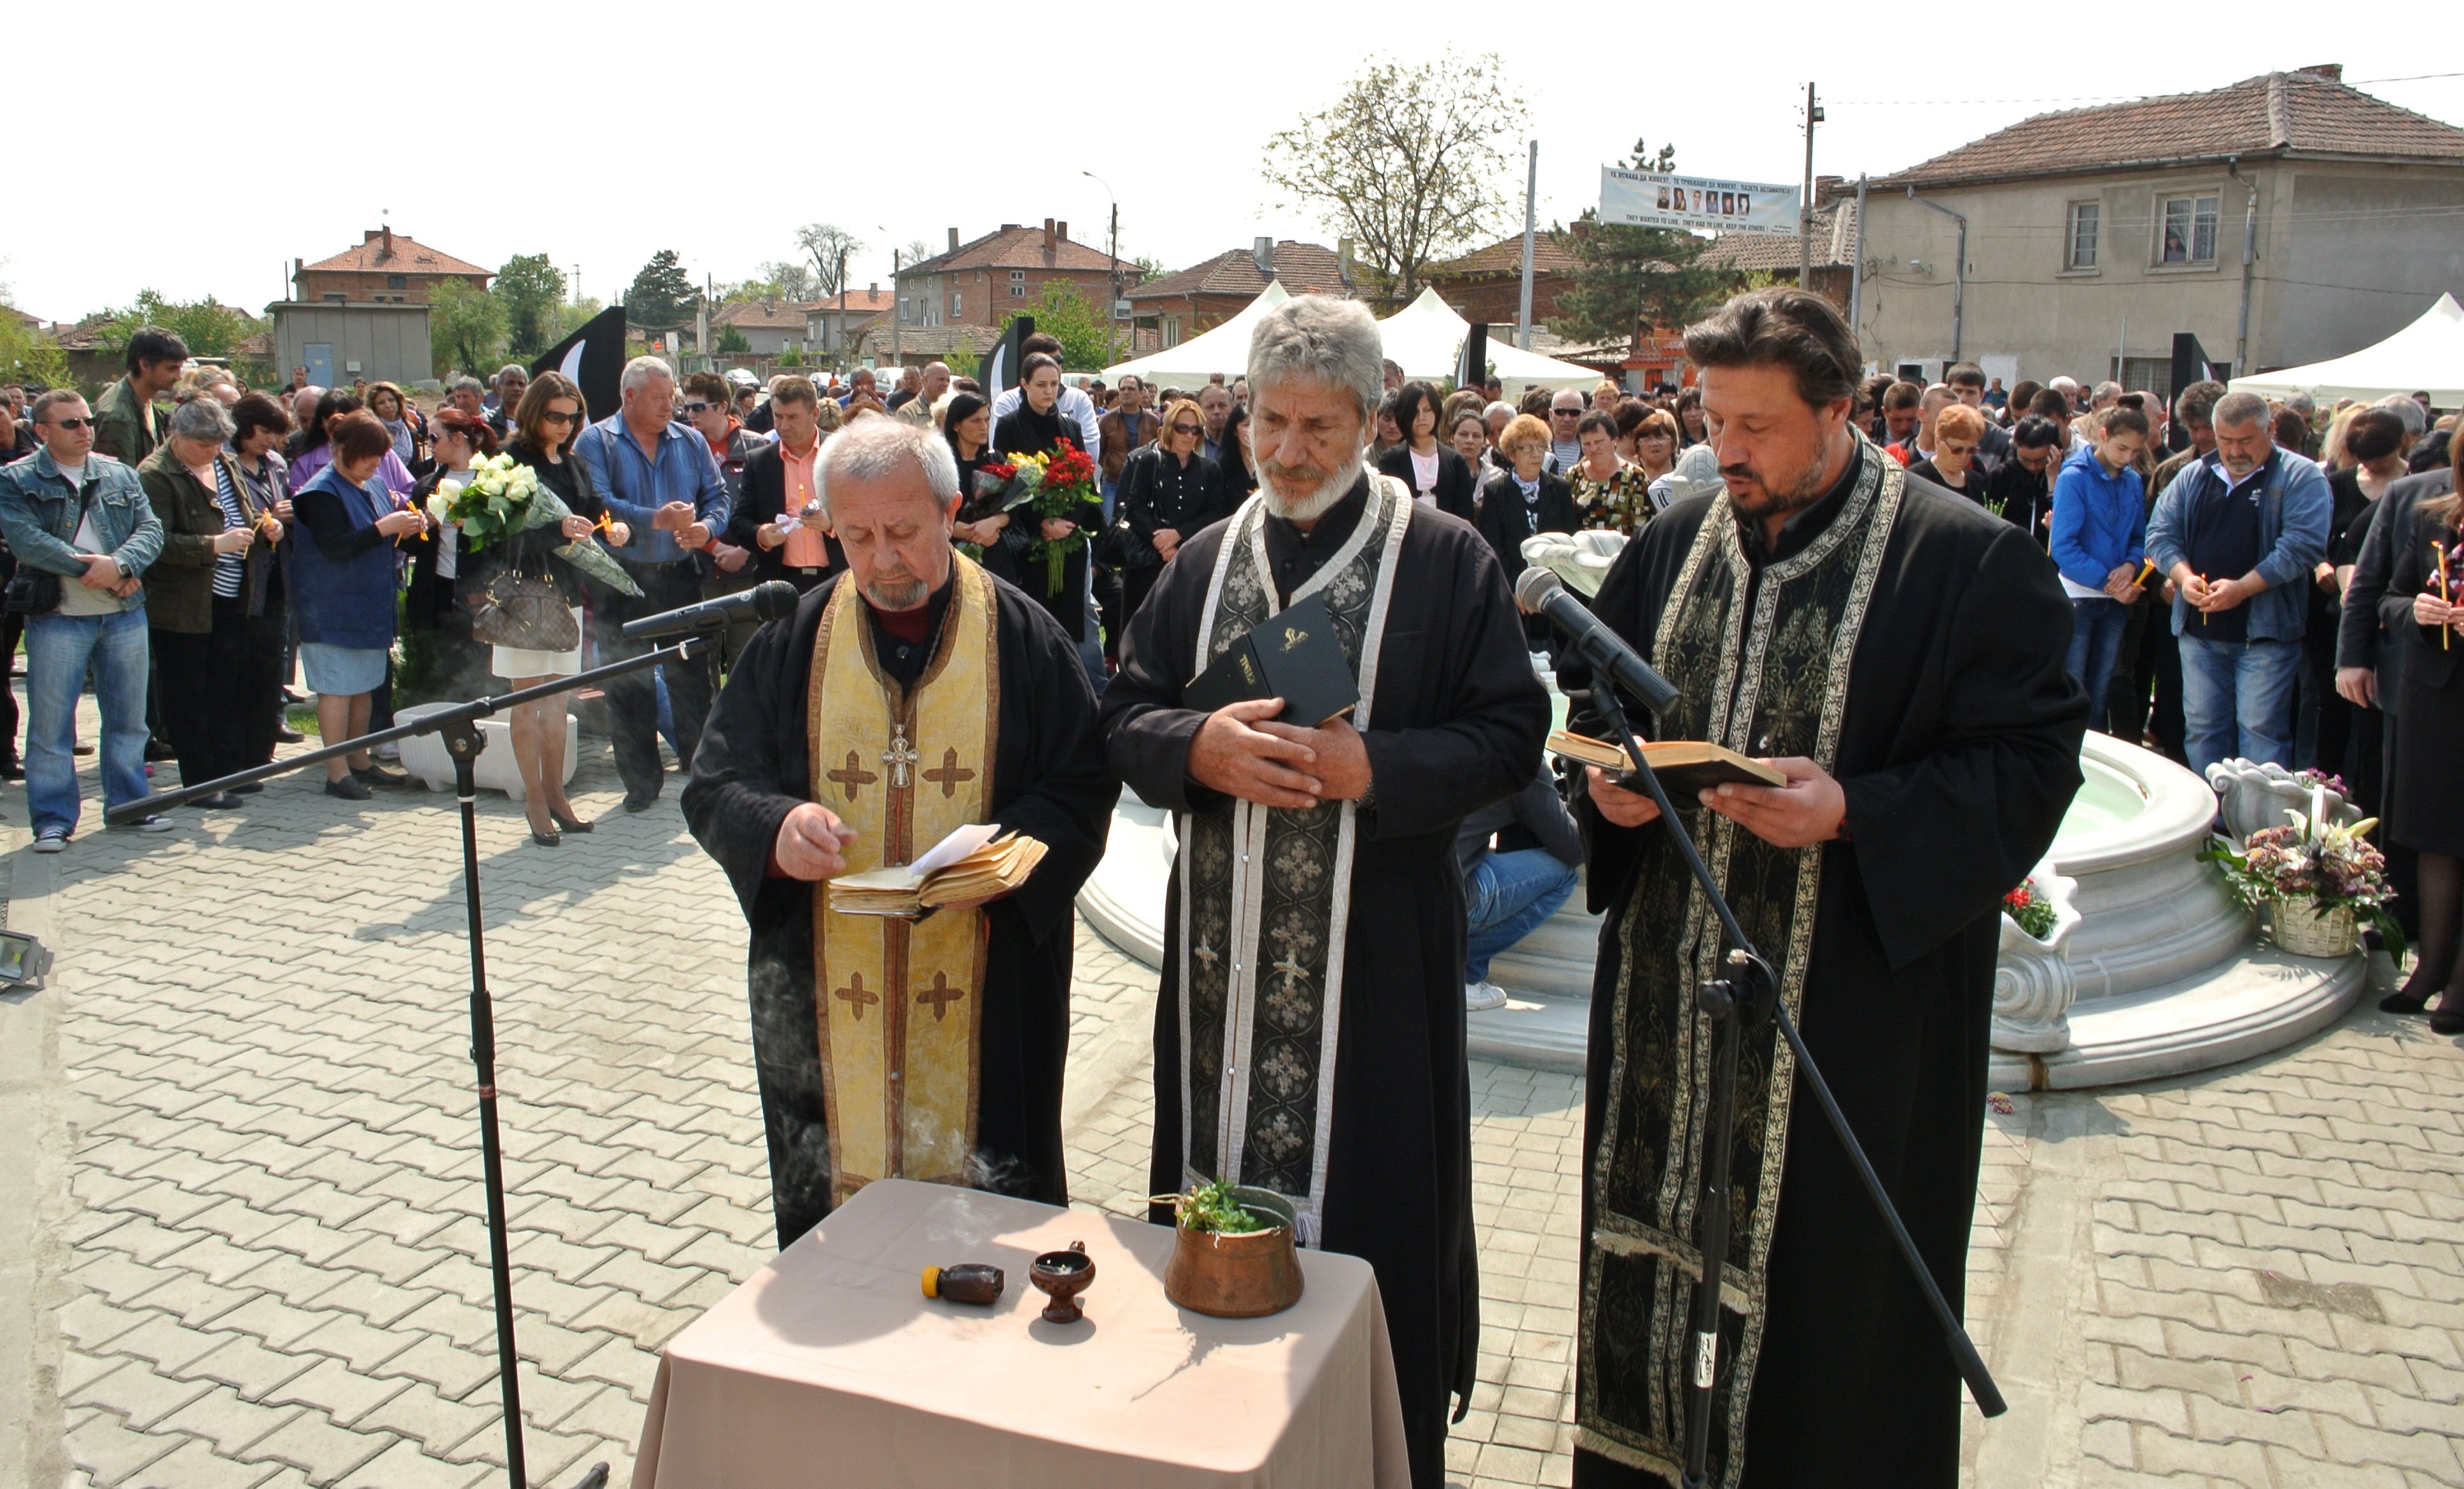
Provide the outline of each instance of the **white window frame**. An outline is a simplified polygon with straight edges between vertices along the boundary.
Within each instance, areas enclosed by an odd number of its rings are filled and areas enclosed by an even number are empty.
[[[2213,269],[2220,261],[2222,190],[2206,185],[2159,189],[2153,196],[2153,266],[2162,269]],[[2173,206],[2186,205],[2184,255],[2178,259],[2167,256],[2167,241],[2171,229]],[[2206,209],[2207,250],[2205,256],[2200,256],[2198,236],[2203,206]]]
[[[2075,274],[2092,272],[2099,268],[2103,230],[2101,200],[2071,201],[2066,207],[2063,270]],[[2089,214],[2085,238],[2086,255],[2080,256],[2082,214]]]

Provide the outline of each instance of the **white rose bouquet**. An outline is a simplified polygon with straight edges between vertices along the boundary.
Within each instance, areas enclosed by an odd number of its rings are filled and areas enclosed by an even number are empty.
[[[451,522],[460,529],[470,551],[477,554],[491,542],[532,529],[558,526],[574,515],[556,493],[539,483],[537,471],[503,452],[474,464],[461,480],[441,480],[428,501],[428,513],[441,522]],[[555,553],[592,579],[627,595],[640,595],[639,587],[591,536],[566,543]]]

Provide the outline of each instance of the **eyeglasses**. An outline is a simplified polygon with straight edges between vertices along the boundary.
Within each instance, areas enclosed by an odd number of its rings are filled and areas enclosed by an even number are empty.
[[[1175,435],[1200,435],[1202,431],[1201,426],[1177,423],[1170,427],[1170,432]]]
[[[1584,410],[1578,407],[1562,407],[1551,409],[1552,417],[1574,417],[1580,415]]]
[[[51,421],[55,427],[66,430],[73,430],[96,427],[96,421],[90,417],[85,418],[68,417],[56,417]]]
[[[553,410],[543,410],[539,416],[541,423],[559,425],[571,425],[579,415],[573,412],[563,412]]]
[[[706,411],[714,405],[704,402],[685,402],[680,405],[683,412],[689,415],[698,414]]]

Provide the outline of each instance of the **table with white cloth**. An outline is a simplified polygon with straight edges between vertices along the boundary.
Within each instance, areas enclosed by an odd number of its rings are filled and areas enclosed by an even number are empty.
[[[869,1185],[666,1345],[637,1452],[634,1489],[809,1489],[813,1485],[985,1489],[1303,1489],[1409,1484],[1390,1342],[1374,1271],[1358,1258],[1303,1250],[1304,1297],[1290,1308],[1264,1319],[1217,1319],[1179,1308],[1164,1296],[1162,1278],[1176,1240],[1170,1228],[939,1185],[883,1179]],[[1082,1240],[1096,1268],[1081,1323],[1056,1326],[1039,1317],[1046,1299],[1027,1281],[1032,1258]],[[1007,1288],[990,1307],[924,1298],[922,1268],[972,1262],[1001,1266]]]

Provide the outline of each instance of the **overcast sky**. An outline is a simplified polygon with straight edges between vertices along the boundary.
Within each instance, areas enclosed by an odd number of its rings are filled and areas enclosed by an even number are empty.
[[[1177,269],[1266,233],[1333,243],[1333,229],[1270,200],[1256,171],[1265,137],[1335,97],[1373,48],[1414,61],[1457,45],[1498,51],[1531,107],[1527,136],[1540,141],[1540,222],[1573,217],[1596,197],[1597,172],[1642,138],[1676,142],[1680,171],[1786,184],[1799,178],[1803,85],[1816,81],[1829,115],[1816,139],[1817,174],[1884,173],[2035,113],[2076,106],[2081,88],[2126,96],[2214,88],[2267,70],[2341,60],[2352,80],[2453,70],[2435,48],[2377,61],[2341,52],[2332,28],[2220,25],[2194,8],[2133,11],[2127,40],[2048,36],[2032,70],[2006,39],[2019,11],[1881,27],[1797,25],[1780,9],[1686,38],[1685,18],[1717,11],[1504,7],[897,7],[900,23],[840,20],[856,7],[486,4],[290,10],[140,4],[116,8],[32,7],[11,21],[11,114],[23,123],[22,190],[0,224],[0,279],[18,307],[51,320],[129,302],[141,288],[259,308],[283,295],[288,263],[337,253],[381,223],[484,267],[544,251],[592,296],[610,299],[656,249],[674,248],[693,274],[738,279],[791,252],[798,224],[834,220],[867,241],[850,279],[888,282],[892,247],[1055,216],[1100,247],[1111,200],[1090,170],[1120,191],[1120,251]],[[2433,117],[2464,124],[2464,77],[2371,84],[2371,92]],[[1520,171],[1499,186],[1499,229],[1520,228]],[[1425,42],[1397,35],[1403,19],[1419,19]]]

